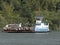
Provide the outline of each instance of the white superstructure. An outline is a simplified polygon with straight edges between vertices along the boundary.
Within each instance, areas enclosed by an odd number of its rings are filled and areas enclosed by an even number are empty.
[[[44,32],[49,31],[49,23],[44,22],[44,21],[43,17],[36,17],[36,22],[35,27],[35,31]]]

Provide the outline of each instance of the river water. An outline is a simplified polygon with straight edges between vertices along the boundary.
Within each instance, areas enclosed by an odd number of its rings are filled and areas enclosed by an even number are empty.
[[[42,33],[8,33],[0,32],[0,45],[60,45],[60,32],[54,32]]]

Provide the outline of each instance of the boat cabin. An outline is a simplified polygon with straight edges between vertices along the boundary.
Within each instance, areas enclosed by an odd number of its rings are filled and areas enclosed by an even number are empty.
[[[46,23],[44,19],[44,17],[40,16],[36,16],[35,19],[36,19],[35,26],[35,30],[34,28],[35,32],[45,32],[49,31],[49,23]]]

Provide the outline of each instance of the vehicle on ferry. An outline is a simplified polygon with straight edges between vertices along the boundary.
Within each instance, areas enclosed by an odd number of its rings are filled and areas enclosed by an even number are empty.
[[[30,33],[34,32],[33,27],[22,27],[21,24],[9,24],[4,27],[3,28],[4,33],[5,32],[12,33]]]

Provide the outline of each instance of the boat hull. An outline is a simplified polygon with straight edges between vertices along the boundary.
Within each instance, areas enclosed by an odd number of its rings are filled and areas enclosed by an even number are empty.
[[[51,31],[39,31],[27,30],[5,30],[2,32],[13,33],[46,33]]]

